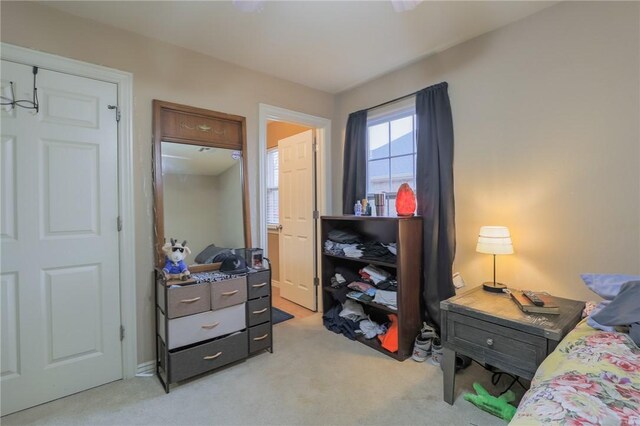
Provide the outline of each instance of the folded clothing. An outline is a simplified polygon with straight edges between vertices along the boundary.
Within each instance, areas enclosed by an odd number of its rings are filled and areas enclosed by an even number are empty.
[[[346,297],[351,299],[360,301],[369,302],[373,300],[373,297],[359,291],[351,291],[346,294]]]
[[[361,282],[353,282],[347,285],[348,288],[359,291],[366,294],[370,296],[375,296],[376,292],[377,289],[371,285],[367,283]]]
[[[382,243],[374,241],[369,241],[357,245],[357,249],[359,249],[362,253],[361,258],[365,259],[376,260],[392,263],[396,263],[396,255],[390,251],[390,249]]]
[[[386,271],[379,268],[373,265],[368,265],[360,271],[361,277],[364,273],[366,277],[368,277],[375,285],[386,280],[390,278],[391,274]]]
[[[346,300],[343,305],[343,308],[339,314],[340,317],[348,319],[357,322],[366,319],[367,317],[364,312],[362,305],[352,300]]]
[[[348,231],[342,230],[331,230],[328,234],[328,240],[338,243],[350,244],[359,242],[361,237],[357,234]]]
[[[373,301],[379,304],[384,305],[394,310],[397,310],[397,292],[391,291],[381,290],[377,290]]]

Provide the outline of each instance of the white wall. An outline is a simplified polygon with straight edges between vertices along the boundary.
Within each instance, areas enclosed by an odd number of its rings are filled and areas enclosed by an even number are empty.
[[[73,16],[34,2],[1,2],[0,39],[5,42],[134,73],[134,159],[135,163],[134,190],[136,217],[138,348],[138,362],[144,362],[154,358],[153,322],[154,318],[152,277],[154,264],[153,249],[153,225],[151,163],[152,99],[160,99],[247,117],[248,169],[252,230],[253,239],[257,241],[258,230],[257,199],[256,191],[258,162],[257,151],[258,103],[264,103],[323,117],[332,116],[334,96],[249,70],[188,50],[85,19]]]
[[[217,246],[231,248],[240,248],[244,247],[243,219],[242,210],[243,206],[241,182],[241,163],[239,160],[236,164],[217,177],[218,193],[215,203],[216,207],[215,219],[219,221],[220,227]]]
[[[468,285],[477,285],[493,276],[491,257],[474,252],[480,225],[508,225],[513,233],[515,255],[498,257],[498,279],[516,287],[547,290],[557,295],[582,299],[594,299],[594,295],[582,285],[578,274],[585,272],[612,272],[640,274],[640,135],[639,2],[564,2],[508,26],[452,48],[337,96],[333,138],[334,212],[341,212],[342,153],[346,120],[349,113],[378,104],[442,81],[448,81],[453,114],[455,141],[455,183],[457,238],[456,270],[461,272]]]
[[[168,242],[171,237],[177,239],[181,242],[187,240],[191,253],[186,259],[187,264],[192,264],[197,254],[212,243],[218,246],[224,247],[220,242],[222,238],[221,233],[225,226],[223,221],[215,220],[218,207],[218,200],[220,196],[219,177],[215,176],[180,174],[163,174],[163,192],[165,237]],[[240,187],[239,178],[236,184],[236,190]]]

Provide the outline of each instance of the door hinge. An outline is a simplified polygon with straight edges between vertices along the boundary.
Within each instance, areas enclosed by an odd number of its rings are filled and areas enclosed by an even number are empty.
[[[121,118],[121,108],[116,105],[108,105],[108,109],[113,110],[111,109],[115,109],[116,115],[116,121],[119,122]]]
[[[313,219],[319,219],[320,215],[319,216],[319,212],[320,211],[317,210],[313,211]]]
[[[313,152],[318,152],[318,147],[317,138],[315,134],[313,136],[313,140],[312,144],[313,148]]]
[[[122,324],[120,327],[120,341],[123,341],[125,336],[125,328]]]
[[[320,281],[318,277],[314,277],[313,282],[315,287],[319,287],[320,283]]]
[[[119,233],[122,229],[123,225],[122,220],[120,216],[118,216],[117,219],[117,230]]]

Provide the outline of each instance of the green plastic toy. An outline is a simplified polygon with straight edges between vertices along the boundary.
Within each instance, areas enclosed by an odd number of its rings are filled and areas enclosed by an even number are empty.
[[[508,403],[514,401],[515,397],[514,393],[510,390],[499,397],[495,397],[488,393],[478,382],[473,383],[473,387],[477,394],[469,393],[464,394],[464,399],[472,403],[483,410],[488,412],[509,422],[514,416],[516,412],[516,408]]]

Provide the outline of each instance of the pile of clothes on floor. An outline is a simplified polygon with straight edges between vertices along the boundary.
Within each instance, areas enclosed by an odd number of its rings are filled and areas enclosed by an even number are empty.
[[[388,314],[388,321],[382,324],[376,322],[366,315],[361,304],[353,300],[349,299],[335,305],[325,312],[323,316],[323,323],[326,328],[338,334],[342,334],[351,340],[355,340],[357,336],[361,335],[368,339],[373,339],[377,337],[382,347],[391,352],[397,352],[398,348],[398,322],[397,315],[393,314]]]
[[[333,230],[328,233],[328,238],[324,244],[324,249],[326,253],[335,255],[368,260],[376,260],[395,264],[396,260],[397,250],[396,243],[383,243],[372,241],[366,241],[359,235],[350,231],[342,230]]]

